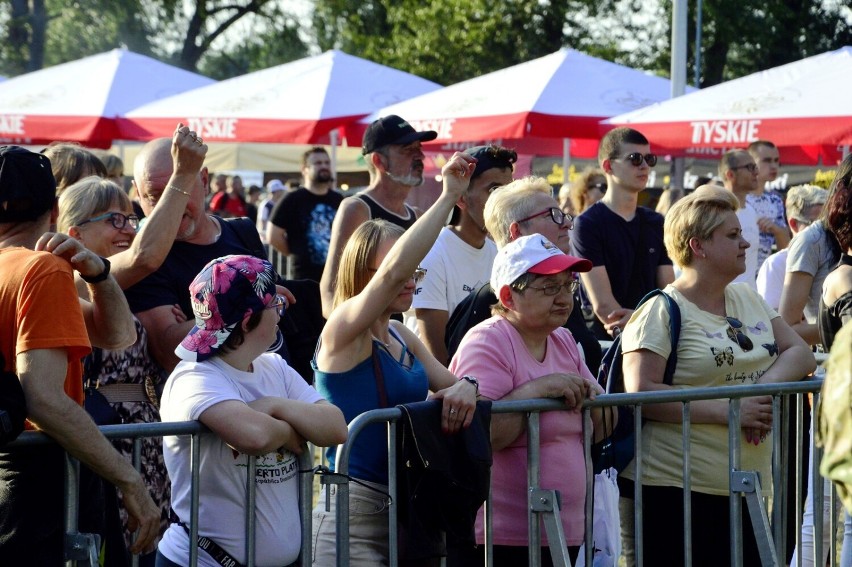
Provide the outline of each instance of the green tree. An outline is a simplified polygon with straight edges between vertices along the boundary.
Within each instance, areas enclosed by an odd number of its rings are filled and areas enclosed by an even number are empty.
[[[400,0],[316,0],[313,22],[318,45],[323,49],[337,48],[423,77],[442,84],[450,84],[553,52],[566,44],[566,38],[585,37],[585,31],[568,26],[569,13],[588,4],[579,0],[444,0],[440,1]]]
[[[298,25],[281,10],[277,0],[44,0],[11,0],[0,4],[0,35],[9,38],[0,44],[0,73],[12,76],[123,46],[196,72],[202,66],[224,79],[231,68],[235,74],[304,55],[308,49],[298,33]],[[226,42],[223,35],[238,23],[244,24],[246,40]],[[264,33],[254,33],[254,29],[262,29]]]

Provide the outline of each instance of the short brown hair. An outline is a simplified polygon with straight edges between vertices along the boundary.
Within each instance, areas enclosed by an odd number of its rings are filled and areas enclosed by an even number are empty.
[[[598,156],[599,163],[602,164],[605,160],[617,158],[624,144],[649,145],[650,143],[646,137],[638,131],[631,128],[623,127],[619,127],[608,132],[602,139],[599,145]]]
[[[67,142],[50,145],[42,153],[50,159],[57,186],[56,190],[58,196],[67,187],[85,177],[92,175],[107,177],[107,171],[102,161],[92,152],[78,144]]]
[[[301,160],[301,167],[303,168],[308,166],[308,161],[310,156],[315,153],[322,153],[328,156],[328,152],[324,147],[320,146],[314,146],[309,149],[303,153]]]

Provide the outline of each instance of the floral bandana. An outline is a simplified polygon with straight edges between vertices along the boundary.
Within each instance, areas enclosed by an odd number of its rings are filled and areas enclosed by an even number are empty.
[[[263,310],[276,299],[276,275],[270,263],[257,257],[245,255],[231,255],[216,259],[207,264],[189,286],[193,311],[195,315],[195,325],[174,351],[181,360],[200,362],[216,354],[235,328],[249,315]],[[275,344],[271,345],[270,352],[279,349],[284,339],[279,330]]]

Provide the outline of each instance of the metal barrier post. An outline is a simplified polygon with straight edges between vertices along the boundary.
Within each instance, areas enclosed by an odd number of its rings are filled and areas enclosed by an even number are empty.
[[[64,457],[65,467],[65,527],[64,556],[68,566],[76,565],[93,567],[97,567],[100,545],[100,538],[99,534],[79,533],[78,528],[79,500],[79,462],[65,453]]]
[[[635,452],[634,463],[634,549],[636,567],[643,567],[643,513],[642,508],[643,504],[642,491],[642,405],[638,404],[634,409],[634,425],[635,433],[634,448]]]
[[[803,395],[799,393],[796,397],[796,407],[797,411],[796,426],[796,461],[799,465],[796,469],[795,502],[796,504],[795,516],[796,520],[795,525],[795,538],[797,553],[796,567],[802,567],[802,509],[803,511],[802,477],[803,473],[801,465],[803,462],[804,450],[803,435],[804,437]]]
[[[590,455],[592,442],[593,430],[593,426],[591,418],[591,409],[587,407],[583,407],[583,434],[584,446],[586,485],[586,494],[584,506],[585,515],[584,530],[584,545],[585,565],[592,565],[594,553],[594,475],[592,463]],[[609,411],[605,407],[604,412]]]
[[[540,414],[529,411],[526,416],[527,422],[527,481],[528,493],[531,501],[533,489],[538,487],[540,477],[539,470]],[[540,565],[541,559],[541,538],[539,516],[528,505],[529,565]]]
[[[388,487],[390,496],[389,509],[389,553],[390,567],[397,567],[399,562],[398,551],[398,524],[397,489],[397,480],[396,476],[397,466],[396,440],[397,434],[396,428],[393,421],[388,421],[388,450],[389,462]]]
[[[684,528],[684,563],[685,567],[692,567],[692,532],[691,501],[691,445],[690,441],[691,433],[691,409],[690,402],[685,402],[682,406],[682,420],[683,484]]]
[[[781,412],[781,398],[777,396],[772,396],[772,441],[773,445],[772,460],[772,483],[773,489],[772,526],[776,557],[783,558],[785,549],[784,535],[784,520],[786,516],[787,505],[786,498],[780,498],[786,486],[787,476],[786,459],[784,458],[786,451],[785,443],[781,440],[787,440],[786,434],[787,412]]]
[[[247,455],[246,482],[245,532],[245,545],[246,563],[247,567],[254,567],[256,547],[255,534],[256,512],[256,473],[257,457],[252,455]]]
[[[819,473],[819,464],[821,460],[822,452],[822,448],[816,445],[815,440],[815,435],[817,428],[815,422],[817,416],[813,411],[811,420],[813,433],[810,441],[813,448],[813,457],[810,463],[811,478],[813,479],[812,485],[813,525],[813,543],[814,561],[813,565],[824,565],[823,554],[823,532],[824,510],[824,483],[822,478]],[[812,408],[816,408],[818,404],[818,393],[814,393]],[[835,511],[832,509],[829,514],[834,515]]]
[[[304,451],[298,456],[299,478],[299,507],[301,518],[301,525],[302,529],[300,553],[298,561],[299,565],[310,565],[312,561],[312,519],[313,497],[313,485],[314,473],[312,469],[314,461],[314,448],[312,444],[310,450]]]
[[[741,499],[738,493],[735,493],[733,485],[730,485],[730,517],[731,565],[737,567],[742,567],[743,549],[741,522]],[[729,443],[729,472],[738,471],[740,466],[740,437],[741,433],[740,410],[740,399],[731,399],[729,403],[729,417],[728,421]]]
[[[198,557],[198,547],[196,543],[198,540],[198,517],[200,486],[200,454],[201,436],[198,432],[191,436],[191,487],[190,496],[191,500],[190,507],[190,524],[189,528],[190,532],[189,536],[190,546],[190,567],[197,567]]]

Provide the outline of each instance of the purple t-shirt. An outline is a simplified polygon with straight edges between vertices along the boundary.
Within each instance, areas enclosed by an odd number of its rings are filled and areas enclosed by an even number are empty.
[[[530,354],[516,329],[503,317],[495,316],[473,327],[463,339],[448,369],[458,376],[469,374],[478,377],[481,395],[493,400],[499,400],[523,384],[552,373],[575,373],[585,378],[594,379],[582,359],[570,331],[560,327],[548,336],[545,359],[541,363]],[[568,545],[574,546],[582,544],[584,533],[585,469],[584,461],[581,414],[567,411],[543,412],[540,423],[541,440],[541,488],[560,490],[562,497],[561,517]],[[527,508],[527,435],[523,432],[514,442],[493,455],[492,478],[493,522],[494,543],[498,545],[528,546]],[[476,525],[477,543],[484,543],[484,516],[480,508]]]

